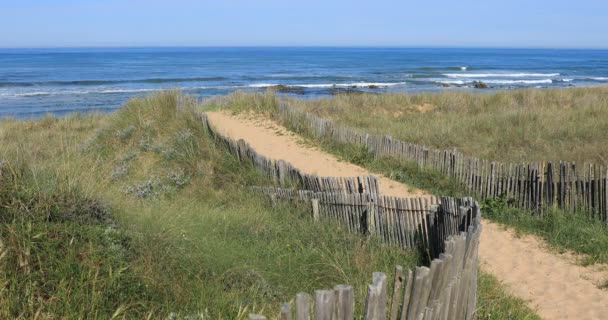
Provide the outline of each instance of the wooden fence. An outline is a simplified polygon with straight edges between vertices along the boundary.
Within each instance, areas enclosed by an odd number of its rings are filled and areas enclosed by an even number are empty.
[[[373,176],[347,177],[321,177],[304,173],[287,161],[270,159],[256,152],[248,143],[241,139],[236,141],[220,134],[213,128],[208,118],[205,114],[201,114],[200,116],[204,126],[209,133],[219,145],[223,147],[235,156],[242,162],[250,163],[260,172],[281,186],[289,186],[294,185],[300,189],[321,192],[336,192],[359,193],[379,194],[378,179]]]
[[[505,163],[480,159],[464,155],[456,150],[441,150],[402,141],[386,135],[378,135],[362,133],[308,113],[282,104],[275,115],[283,124],[298,132],[307,132],[318,138],[327,138],[340,143],[362,145],[376,156],[391,156],[416,162],[418,166],[435,170],[454,179],[463,185],[470,194],[482,199],[505,196],[510,205],[532,210],[540,214],[548,208],[558,208],[568,211],[584,211],[593,217],[608,222],[608,168],[598,164],[588,164],[579,165],[568,161],[521,163]]]
[[[395,270],[392,297],[387,292],[388,277],[383,273],[374,273],[367,291],[363,319],[473,319],[476,308],[477,270],[477,253],[481,229],[479,206],[470,198],[457,199],[445,197],[417,198],[374,197],[366,194],[355,194],[316,192],[268,187],[253,187],[254,192],[278,199],[287,199],[299,201],[311,201],[313,218],[334,220],[351,232],[359,232],[379,237],[390,245],[421,249],[431,257],[430,267],[423,266],[405,273],[400,265]],[[314,296],[314,319],[353,319],[354,309],[353,287],[347,285],[339,285],[329,290],[316,290]],[[311,297],[305,293],[299,293],[295,300],[295,316],[296,320],[311,319]],[[293,315],[290,304],[284,304],[280,314],[280,319],[292,319]],[[251,315],[249,319],[266,319],[259,315]]]
[[[243,163],[249,163],[275,183],[274,187],[252,187],[254,191],[267,195],[274,199],[290,199],[310,202],[315,220],[326,219],[333,220],[351,231],[378,237],[388,244],[409,248],[420,248],[429,255],[430,264],[405,272],[402,267],[396,266],[392,296],[388,294],[388,281],[385,273],[375,272],[368,287],[363,316],[365,320],[454,319],[473,319],[476,306],[477,276],[477,253],[481,227],[479,205],[470,198],[455,199],[442,197],[410,199],[380,196],[377,178],[371,177],[321,177],[305,174],[287,162],[269,159],[259,154],[243,140],[235,141],[223,136],[213,129],[207,117],[202,113],[201,119],[208,132],[218,144],[232,154]],[[295,320],[353,319],[355,310],[353,288],[348,285],[339,285],[332,289],[314,291],[314,304],[307,293],[299,293],[295,300]],[[292,319],[294,313],[288,303],[280,309],[279,319]],[[249,319],[267,319],[263,316],[251,314]],[[290,186],[298,189],[284,189],[276,186]]]
[[[385,243],[406,248],[421,248],[427,257],[436,258],[441,251],[441,245],[449,236],[465,230],[471,224],[478,212],[477,205],[472,198],[456,198],[431,196],[426,198],[404,198],[388,196],[374,196],[364,193],[319,192],[271,187],[260,187],[256,186],[251,188],[254,193],[266,196],[274,200],[283,199],[312,202],[314,219],[324,218],[333,220],[351,232],[379,236]]]

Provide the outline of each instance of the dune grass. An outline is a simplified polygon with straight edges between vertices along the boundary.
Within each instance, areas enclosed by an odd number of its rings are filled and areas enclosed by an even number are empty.
[[[513,90],[482,93],[458,91],[446,91],[435,93],[397,94],[341,94],[330,98],[312,99],[286,99],[290,105],[347,126],[359,129],[364,132],[389,135],[408,142],[444,149],[456,148],[469,156],[498,161],[523,162],[549,160],[608,163],[608,116],[608,87],[599,87]]]
[[[328,139],[314,139],[305,126],[295,124],[283,123],[291,130],[299,134],[314,145],[337,156],[343,160],[362,166],[373,172],[383,174],[397,181],[403,182],[434,193],[457,197],[465,195],[461,186],[440,174],[429,170],[420,170],[416,165],[409,162],[386,157],[377,159],[365,149],[351,145],[336,143]],[[502,319],[541,319],[524,301],[509,294],[499,281],[489,274],[480,271],[479,275],[477,319],[497,320]],[[249,112],[256,112],[272,118],[278,104],[277,96],[270,92],[252,94],[237,92],[227,96],[216,97],[208,100],[199,108],[203,110],[230,110],[236,113]]]
[[[414,130],[408,126],[425,126],[424,121],[414,125],[415,120],[427,113],[417,110],[403,115],[406,119],[401,125],[393,120],[376,122],[374,112],[382,115],[386,112],[372,110],[371,106],[382,108],[405,106],[426,101],[443,101],[442,105],[465,103],[472,104],[453,108],[455,113],[461,110],[462,114],[451,114],[455,122],[471,120],[475,125],[488,126],[484,121],[498,121],[492,124],[500,127],[498,119],[469,118],[473,106],[480,108],[484,102],[492,110],[498,108],[498,102],[504,103],[506,112],[513,112],[523,106],[514,105],[516,101],[530,101],[531,113],[548,113],[559,106],[557,99],[563,96],[564,104],[577,102],[582,110],[601,110],[604,106],[604,93],[608,93],[608,87],[589,88],[509,91],[481,94],[454,92],[419,94],[414,96],[402,94],[372,95],[343,95],[329,99],[311,100],[287,100],[290,104],[343,123],[357,125],[366,132],[391,133],[393,126],[401,127],[405,130]],[[326,138],[317,138],[304,124],[285,122],[275,116],[280,99],[271,92],[254,94],[238,93],[210,100],[205,107],[215,109],[223,107],[238,112],[256,112],[275,119],[288,128],[309,140],[314,144],[346,161],[357,164],[379,174],[435,194],[458,197],[467,195],[464,187],[455,180],[429,169],[421,169],[412,162],[388,156],[376,158],[364,148],[352,145],[339,143]],[[582,263],[608,263],[608,225],[598,220],[587,217],[585,213],[575,214],[552,210],[542,217],[521,209],[506,206],[509,198],[484,201],[484,217],[514,228],[516,231],[540,236],[559,252],[570,250],[583,255]],[[581,111],[567,109],[564,113],[575,117],[562,124],[570,128],[580,127],[582,131],[589,130],[596,131],[607,118],[589,120],[573,116]],[[474,139],[471,135],[470,146],[481,149],[491,149],[497,147]],[[451,141],[466,140],[468,132],[459,133],[453,132],[450,136]],[[533,122],[524,121],[515,130],[522,130],[526,126],[533,126]],[[608,151],[603,144],[601,149],[590,148],[589,153]],[[572,152],[563,145],[554,152]],[[544,136],[548,144],[562,141]],[[550,131],[538,128],[540,136]],[[598,137],[593,137],[589,145],[593,145]],[[331,101],[337,103],[341,107],[332,107]],[[601,138],[607,132],[596,132]],[[585,135],[581,133],[576,139],[584,139]],[[532,155],[539,150],[529,149]],[[489,113],[484,113],[486,117],[495,117]],[[424,135],[424,129],[420,127],[420,135]]]
[[[392,271],[397,263],[411,269],[420,260],[415,252],[386,247],[373,240],[344,232],[332,224],[313,224],[308,209],[291,204],[273,206],[248,192],[246,186],[268,182],[250,167],[240,165],[235,158],[215,146],[189,109],[176,111],[176,93],[170,92],[131,101],[112,115],[71,116],[64,118],[48,117],[33,121],[0,120],[0,289],[0,319],[60,318],[244,319],[250,311],[275,316],[282,302],[289,302],[297,292],[326,288],[342,283],[354,285],[357,301],[362,301],[373,271]]]
[[[416,253],[383,246],[375,241],[344,232],[330,224],[312,224],[308,209],[292,204],[279,204],[274,207],[247,192],[246,185],[266,183],[252,168],[241,166],[232,156],[215,146],[190,111],[177,112],[174,91],[128,102],[126,106],[111,115],[75,115],[63,118],[48,117],[32,121],[0,120],[0,289],[0,318],[23,319],[85,318],[90,319],[244,319],[250,311],[275,316],[281,302],[289,302],[297,292],[331,287],[342,282],[355,286],[356,301],[362,301],[372,271],[392,271],[397,263],[409,268],[421,262]],[[525,303],[506,294],[499,284],[481,273],[478,316],[482,319],[536,319]]]

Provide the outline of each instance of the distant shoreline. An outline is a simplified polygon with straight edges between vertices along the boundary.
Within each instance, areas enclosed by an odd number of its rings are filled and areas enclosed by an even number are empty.
[[[360,94],[368,94],[381,95],[385,94],[394,95],[406,95],[410,97],[420,95],[433,95],[465,93],[478,94],[492,94],[500,92],[508,93],[511,92],[537,90],[541,91],[550,90],[565,90],[588,89],[608,89],[608,84],[598,84],[596,85],[560,87],[524,88],[514,88],[510,89],[502,88],[498,88],[478,89],[466,87],[454,88],[459,90],[450,90],[442,89],[430,91],[398,92],[387,92],[357,91],[352,89],[336,91],[332,94],[310,96],[289,92],[292,90],[297,90],[299,88],[283,87],[278,90],[272,90],[272,87],[264,90],[249,91],[249,93],[253,93],[274,92],[279,97],[308,100],[317,98],[330,98],[337,95]],[[47,116],[62,117],[78,114],[96,113],[100,112],[105,113],[111,113],[115,111],[128,101],[127,99],[115,109],[97,109],[75,110],[70,109],[52,113],[48,112],[31,113],[19,116],[3,114],[0,113],[0,122],[3,119],[16,119],[27,120],[36,119]],[[138,95],[135,97],[145,97],[153,94],[156,92],[151,92],[147,94]],[[225,95],[219,95],[206,97],[209,99],[220,97]],[[161,90],[166,91],[176,90],[181,91],[180,88]],[[248,92],[246,91],[236,90],[226,95],[238,92]]]
[[[201,98],[227,94],[239,90],[250,92],[263,91],[270,87],[282,94],[311,98],[329,96],[342,93],[429,92],[471,90],[488,91],[529,87],[548,87],[585,86],[608,84],[608,51],[595,50],[511,49],[413,48],[265,47],[231,48],[227,47],[207,48],[156,48],[46,49],[0,50],[0,116],[35,117],[46,113],[63,114],[71,112],[92,110],[109,111],[116,109],[130,98],[177,87],[185,93]]]

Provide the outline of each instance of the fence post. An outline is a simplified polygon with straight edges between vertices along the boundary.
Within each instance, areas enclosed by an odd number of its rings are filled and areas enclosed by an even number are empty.
[[[310,320],[310,295],[306,293],[301,292],[296,295],[296,320]]]
[[[408,310],[410,303],[413,284],[414,281],[413,276],[413,272],[410,270],[408,270],[407,277],[404,288],[403,299],[401,309],[401,315],[400,320],[407,320]]]
[[[365,305],[364,314],[364,320],[386,320],[386,305],[387,297],[386,274],[379,272],[373,272],[373,283],[368,286],[367,296]]]
[[[438,229],[436,223],[437,214],[439,209],[439,205],[433,203],[430,207],[427,217],[428,241],[429,245],[428,249],[429,253],[431,259],[435,258],[440,253],[439,248],[440,249],[438,244],[442,241],[439,237]]]
[[[375,225],[376,227],[375,216],[375,203],[373,202],[368,202],[367,205],[367,223],[365,232],[370,235],[374,235],[376,234],[376,230]]]
[[[395,268],[395,275],[393,291],[392,299],[391,303],[390,320],[397,320],[399,308],[400,303],[403,284],[405,279],[404,278],[403,267],[398,264]]]
[[[471,207],[461,206],[459,208],[459,231],[463,231],[466,232],[470,223],[468,215],[470,208]]]
[[[429,153],[429,149],[427,147],[423,147],[423,160],[420,164],[420,167],[424,167],[427,166]]]
[[[314,320],[333,320],[335,312],[335,295],[333,290],[316,290],[315,293],[314,316]]]
[[[275,164],[276,168],[277,166],[278,176],[278,181],[280,186],[284,187],[286,184],[285,172],[286,170],[286,164],[284,160],[278,160]]]
[[[319,199],[312,199],[311,201],[312,203],[313,222],[318,222],[319,220]]]
[[[354,295],[352,286],[348,285],[338,285],[334,288],[336,299],[336,308],[335,320],[353,320],[354,316]]]

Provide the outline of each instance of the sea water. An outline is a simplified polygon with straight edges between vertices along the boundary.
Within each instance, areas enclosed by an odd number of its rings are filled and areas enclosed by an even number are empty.
[[[410,92],[442,90],[475,90],[474,85],[480,81],[493,89],[503,89],[527,87],[558,87],[608,84],[608,50],[540,49],[464,49],[430,48],[275,48],[126,48],[0,49],[0,116],[37,117],[47,113],[59,115],[77,111],[113,111],[131,97],[144,95],[161,90],[178,88],[186,93],[201,97],[226,94],[236,90],[249,91],[261,91],[273,86],[281,85],[289,87],[285,94],[306,97],[324,96],[346,91],[397,92]]]

